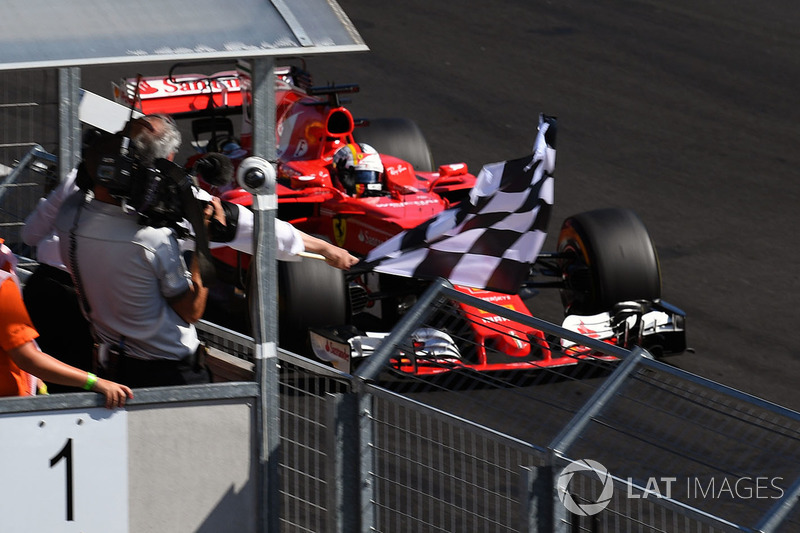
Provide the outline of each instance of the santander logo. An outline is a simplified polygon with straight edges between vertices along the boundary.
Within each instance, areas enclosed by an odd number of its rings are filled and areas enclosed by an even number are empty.
[[[158,92],[158,88],[155,88],[146,81],[142,80],[139,84],[138,89],[140,95],[149,95]]]
[[[599,334],[595,331],[591,329],[582,321],[581,322],[577,329],[578,333],[588,336],[590,338],[598,338]]]
[[[217,80],[198,75],[195,77],[191,75],[177,79],[166,77],[152,77],[145,79],[128,79],[124,81],[130,86],[135,86],[138,80],[140,96],[151,98],[158,98],[177,95],[185,96],[201,94],[237,93],[241,91],[241,81],[232,74],[228,77],[219,72]]]
[[[333,345],[328,341],[325,346],[325,351],[336,357],[345,361],[349,359],[349,354],[344,350]]]

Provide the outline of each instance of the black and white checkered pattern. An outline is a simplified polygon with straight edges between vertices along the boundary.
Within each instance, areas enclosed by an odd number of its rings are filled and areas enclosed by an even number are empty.
[[[373,271],[423,279],[445,278],[454,284],[487,289],[507,293],[516,293],[529,274],[530,265],[535,261],[544,242],[553,202],[553,173],[555,162],[556,118],[541,115],[533,156],[487,165],[482,168],[470,196],[470,201],[443,212],[417,227],[399,234],[372,250],[357,269],[372,267]]]

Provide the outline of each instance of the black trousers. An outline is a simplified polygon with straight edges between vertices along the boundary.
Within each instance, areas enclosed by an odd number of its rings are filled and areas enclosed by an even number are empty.
[[[202,343],[194,355],[179,361],[169,360],[144,360],[113,353],[111,354],[106,368],[98,368],[98,375],[104,378],[124,384],[132,388],[140,388],[185,385],[211,383],[211,375],[205,363],[205,348]]]
[[[41,263],[27,280],[23,290],[23,298],[34,326],[40,335],[37,341],[42,351],[68,364],[87,371],[92,369],[93,348],[94,342],[89,325],[81,312],[77,296],[70,275],[64,271]],[[82,389],[50,383],[46,383],[50,392],[82,392]]]

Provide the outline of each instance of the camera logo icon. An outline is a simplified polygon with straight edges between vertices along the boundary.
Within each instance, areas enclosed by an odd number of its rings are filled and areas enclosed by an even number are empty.
[[[557,484],[557,490],[559,498],[567,510],[574,514],[581,516],[589,516],[597,514],[607,507],[611,500],[614,488],[612,478],[606,468],[599,462],[589,459],[581,459],[572,462],[563,469],[558,477]],[[593,472],[603,484],[601,492],[596,502],[577,502],[568,489],[573,476],[578,472]]]

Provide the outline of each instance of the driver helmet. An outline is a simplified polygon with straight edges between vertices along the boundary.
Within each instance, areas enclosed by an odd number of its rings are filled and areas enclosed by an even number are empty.
[[[384,170],[380,156],[374,148],[367,144],[348,144],[336,151],[333,157],[333,164],[342,185],[348,194],[360,196],[372,193],[380,193],[383,189],[380,177]]]

